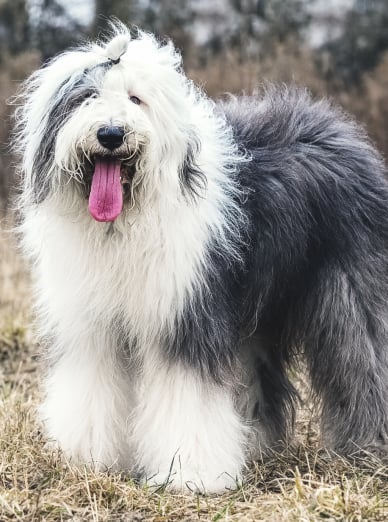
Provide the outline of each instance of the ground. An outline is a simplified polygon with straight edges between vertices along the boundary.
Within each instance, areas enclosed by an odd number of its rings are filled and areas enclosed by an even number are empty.
[[[332,521],[388,521],[388,464],[369,454],[355,462],[331,457],[320,446],[314,415],[314,407],[308,399],[306,383],[303,374],[295,373],[295,378],[304,398],[304,403],[298,416],[295,447],[252,466],[239,490],[228,492],[221,496],[208,496],[172,494],[160,489],[156,491],[136,485],[129,476],[106,472],[95,473],[65,461],[57,450],[47,448],[42,428],[36,420],[36,409],[39,402],[39,383],[44,366],[39,345],[34,341],[32,322],[30,286],[25,267],[16,252],[11,226],[3,219],[0,225],[0,521],[107,521],[111,522],[234,521],[293,521],[298,522],[323,520]]]

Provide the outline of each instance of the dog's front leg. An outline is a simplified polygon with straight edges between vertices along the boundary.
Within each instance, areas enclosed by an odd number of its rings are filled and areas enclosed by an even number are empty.
[[[54,444],[58,443],[65,455],[73,462],[90,464],[100,469],[108,467],[130,467],[126,428],[130,405],[128,403],[131,396],[128,381],[123,373],[123,369],[118,359],[117,347],[113,337],[107,328],[90,327],[84,324],[81,330],[79,318],[71,329],[58,335],[59,340],[51,347],[52,361],[45,383],[45,399],[41,408],[41,415],[48,436]]]
[[[244,463],[244,444],[246,436],[246,429],[235,410],[233,402],[231,387],[215,383],[210,379],[206,379],[198,372],[180,363],[168,363],[160,358],[146,361],[144,368],[139,402],[134,418],[133,439],[137,464],[148,484],[153,485],[164,485],[173,489],[182,489],[206,492],[221,492],[237,486]]]

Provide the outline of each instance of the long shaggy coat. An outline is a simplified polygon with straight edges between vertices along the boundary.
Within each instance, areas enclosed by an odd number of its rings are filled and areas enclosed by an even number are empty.
[[[322,438],[325,445],[347,455],[360,448],[386,447],[388,435],[388,189],[383,162],[359,126],[326,101],[315,102],[304,89],[267,86],[260,94],[213,103],[183,75],[179,55],[171,43],[160,45],[152,36],[141,32],[133,40],[125,27],[117,25],[111,40],[62,53],[30,77],[21,94],[22,105],[18,112],[18,148],[21,154],[22,194],[20,201],[24,250],[32,261],[40,336],[47,348],[47,371],[41,415],[48,434],[73,461],[90,462],[97,466],[131,470],[152,483],[217,492],[236,485],[248,460],[291,435],[296,394],[287,370],[297,354],[303,354],[322,413]]]

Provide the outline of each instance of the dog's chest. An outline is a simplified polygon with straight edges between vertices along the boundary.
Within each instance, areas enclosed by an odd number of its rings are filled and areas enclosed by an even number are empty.
[[[148,335],[156,335],[160,329],[173,324],[176,317],[181,311],[200,280],[204,261],[206,240],[206,231],[192,221],[194,217],[181,212],[175,216],[146,215],[134,220],[130,226],[120,225],[115,226],[98,241],[92,240],[87,254],[90,259],[85,265],[90,280],[89,291],[95,307],[103,313],[108,310],[113,314],[121,316],[124,321],[137,336]]]
[[[38,260],[38,276],[45,288],[44,299],[49,301],[54,322],[64,315],[63,309],[77,309],[80,323],[108,325],[120,322],[134,338],[154,339],[164,331],[175,327],[176,319],[194,293],[206,282],[206,255],[211,233],[209,223],[214,213],[188,206],[166,207],[150,212],[140,212],[130,221],[127,216],[121,216],[113,225],[95,222],[85,210],[71,213],[56,200],[53,205],[48,201],[29,221],[29,228]]]

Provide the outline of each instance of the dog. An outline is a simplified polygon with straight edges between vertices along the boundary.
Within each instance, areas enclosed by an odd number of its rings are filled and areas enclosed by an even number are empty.
[[[40,338],[47,351],[47,370],[43,387],[44,399],[39,412],[48,436],[72,462],[88,463],[100,469],[130,470],[149,484],[163,484],[171,488],[218,492],[237,486],[249,461],[290,440],[298,394],[289,378],[289,366],[302,355],[311,380],[312,389],[320,404],[323,445],[345,456],[367,448],[386,449],[388,436],[388,187],[384,163],[360,127],[327,100],[316,101],[302,88],[266,85],[257,95],[231,96],[214,103],[183,74],[180,55],[170,41],[160,43],[154,36],[140,31],[134,36],[118,21],[104,42],[72,49],[57,56],[27,79],[18,97],[16,145],[21,157],[20,227],[24,251],[31,261]]]

